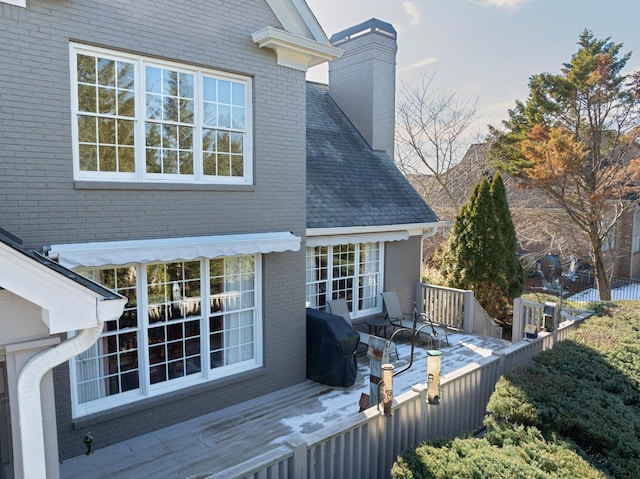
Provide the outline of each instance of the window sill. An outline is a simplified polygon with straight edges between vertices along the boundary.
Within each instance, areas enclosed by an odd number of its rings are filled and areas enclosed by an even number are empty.
[[[266,375],[264,367],[247,370],[247,371],[215,380],[213,380],[170,392],[166,392],[156,396],[141,398],[129,403],[118,406],[102,411],[72,419],[72,426],[74,430],[82,430],[97,424],[106,422],[120,418],[131,414],[135,414],[154,407],[167,407],[193,396],[226,387],[224,386],[250,380]]]
[[[238,185],[216,184],[171,183],[135,182],[97,181],[83,180],[76,180],[73,187],[78,190],[133,190],[156,191],[237,191],[255,192],[255,185]]]

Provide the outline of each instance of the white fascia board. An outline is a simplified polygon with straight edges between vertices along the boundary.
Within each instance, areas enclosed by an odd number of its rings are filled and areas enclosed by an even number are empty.
[[[447,222],[437,222],[402,224],[387,225],[369,226],[336,227],[332,228],[307,228],[306,233],[306,237],[340,235],[349,235],[375,233],[401,231],[407,231],[410,236],[422,235],[427,231],[433,230],[438,227],[445,226]]]
[[[26,0],[0,0],[0,3],[5,3],[11,5],[17,6],[19,7],[26,8]]]
[[[103,296],[16,251],[12,248],[0,242],[0,286],[34,304],[42,308],[43,312],[43,320],[48,327],[51,334],[59,333],[94,327],[98,324],[98,319],[103,321],[117,318],[122,312],[127,299],[105,300]]]
[[[257,31],[252,34],[252,40],[259,45],[260,48],[271,48],[276,52],[278,64],[287,67],[306,72],[308,68],[342,56],[343,50],[305,37],[272,27],[266,27]]]
[[[330,43],[324,31],[314,15],[304,0],[266,0],[269,6],[276,16],[286,31],[329,45]]]

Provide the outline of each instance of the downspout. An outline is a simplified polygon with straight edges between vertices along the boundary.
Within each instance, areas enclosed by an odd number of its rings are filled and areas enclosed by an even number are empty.
[[[43,424],[40,385],[43,378],[48,371],[90,348],[98,339],[103,329],[103,322],[97,319],[98,324],[94,327],[82,330],[72,338],[50,349],[45,350],[30,359],[19,374],[17,390],[18,390],[19,415],[21,438],[23,471],[25,479],[39,479],[46,478],[46,467]]]
[[[90,328],[81,330],[78,334],[56,346],[37,354],[26,363],[19,375],[17,389],[19,409],[18,414],[20,426],[22,454],[22,462],[24,479],[41,479],[46,478],[46,465],[43,422],[40,386],[42,380],[48,371],[90,348],[99,338],[103,329],[103,321],[118,318],[122,313],[126,300],[117,294],[117,299],[97,300],[95,317],[96,325]]]

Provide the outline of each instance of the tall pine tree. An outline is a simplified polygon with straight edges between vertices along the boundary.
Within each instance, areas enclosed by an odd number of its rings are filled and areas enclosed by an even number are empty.
[[[517,238],[515,228],[511,216],[506,194],[506,189],[500,173],[497,173],[492,180],[490,191],[494,204],[498,225],[502,239],[503,253],[505,260],[505,270],[507,285],[507,290],[510,300],[518,297],[522,294],[524,282],[524,273],[522,265],[517,255]]]
[[[494,317],[502,316],[508,289],[503,242],[488,179],[484,178],[474,188],[470,198],[456,217],[446,249],[443,255],[442,270],[449,286],[464,289],[472,289],[476,297],[485,310]]]

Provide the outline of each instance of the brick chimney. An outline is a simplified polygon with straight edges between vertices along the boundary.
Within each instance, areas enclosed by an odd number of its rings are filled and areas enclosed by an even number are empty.
[[[329,93],[374,150],[384,150],[392,160],[394,155],[395,100],[397,33],[391,24],[376,19],[372,19],[335,34],[329,39],[333,45],[344,50],[344,54],[339,58],[329,62]]]

